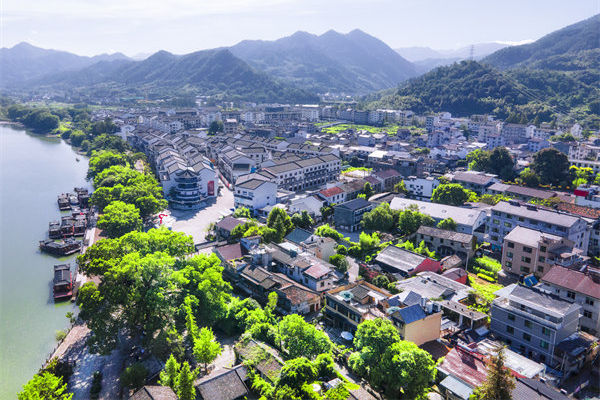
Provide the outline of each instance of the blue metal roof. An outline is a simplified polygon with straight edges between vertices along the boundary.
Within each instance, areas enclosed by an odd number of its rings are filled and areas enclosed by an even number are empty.
[[[426,315],[422,307],[418,304],[414,304],[404,308],[399,309],[395,314],[399,314],[400,319],[406,324],[410,324],[411,323],[425,318]]]

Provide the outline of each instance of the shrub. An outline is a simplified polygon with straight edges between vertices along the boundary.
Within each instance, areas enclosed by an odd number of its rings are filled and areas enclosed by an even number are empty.
[[[496,282],[496,279],[487,275],[486,275],[482,273],[477,273],[477,276],[482,279],[492,283]]]
[[[57,330],[55,334],[55,338],[57,342],[60,342],[66,338],[67,334],[65,331],[61,330]]]

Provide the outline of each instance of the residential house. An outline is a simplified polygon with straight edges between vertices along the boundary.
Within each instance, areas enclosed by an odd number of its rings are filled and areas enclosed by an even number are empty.
[[[418,243],[424,241],[429,250],[433,250],[439,258],[455,254],[465,261],[473,257],[476,247],[477,240],[473,235],[459,232],[452,231],[426,226],[420,226],[416,233],[412,235],[413,239]]]
[[[415,275],[420,272],[426,271],[441,272],[441,266],[440,262],[428,257],[423,256],[393,245],[389,245],[378,254],[374,261],[385,271],[393,274],[397,274],[402,277],[407,277]]]
[[[451,183],[458,183],[466,189],[471,190],[480,195],[486,193],[487,188],[496,183],[500,182],[497,175],[489,174],[482,172],[468,170],[470,171],[457,171],[444,175]]]
[[[377,171],[373,173],[373,177],[374,176],[382,181],[383,185],[383,189],[387,191],[391,191],[396,184],[402,180],[402,175],[397,171],[393,169],[384,169],[386,170]]]
[[[128,400],[177,400],[178,398],[174,391],[170,387],[166,386],[159,386],[145,385],[134,393]]]
[[[390,295],[390,293],[369,283],[363,281],[359,281],[348,285],[338,287],[325,293],[324,319],[331,325],[344,331],[355,332],[359,324],[365,320],[376,318],[385,318],[384,303]]]
[[[582,307],[582,314],[580,320],[580,330],[596,335],[600,335],[600,270],[591,267],[587,267],[582,270],[575,270],[556,265],[549,270],[542,278],[538,288],[541,290],[551,293],[565,301],[578,304]]]
[[[338,204],[343,202],[347,199],[345,198],[346,193],[341,187],[337,186],[332,186],[332,187],[325,189],[320,190],[318,193],[319,196],[324,199],[327,205]]]
[[[236,358],[236,362],[241,363],[245,361],[252,362],[252,367],[257,374],[271,384],[275,384],[278,380],[281,369],[284,364],[283,360],[280,356],[278,351],[266,344],[255,340],[246,338],[238,342],[234,345],[234,351]]]
[[[228,216],[218,221],[215,225],[215,229],[216,235],[220,238],[226,239],[229,238],[234,228],[245,223],[242,220]]]
[[[439,181],[434,177],[429,176],[427,177],[419,178],[415,176],[410,176],[403,180],[407,191],[406,195],[411,198],[428,201],[430,200],[434,190],[440,185]]]
[[[583,257],[581,250],[572,248],[574,243],[570,240],[560,236],[550,234],[540,231],[519,226],[516,226],[509,234],[505,236],[502,248],[502,256],[501,261],[503,269],[507,272],[518,275],[527,275],[532,273],[538,278],[544,276],[553,266],[557,264],[569,267],[575,267],[588,259],[587,257]]]
[[[277,184],[268,179],[266,176],[259,174],[250,174],[241,177],[237,180],[234,191],[234,204],[235,208],[242,207],[248,208],[253,213],[267,206],[274,206],[277,201]]]
[[[401,339],[413,342],[419,346],[427,342],[438,339],[440,335],[442,313],[439,311],[434,311],[432,303],[426,304],[414,304],[403,307],[392,306],[387,309],[386,313],[399,332]]]
[[[486,193],[494,195],[500,195],[527,202],[533,199],[537,199],[546,200],[557,196],[557,192],[526,187],[524,186],[514,185],[497,182],[487,188]]]
[[[194,385],[199,395],[199,400],[239,400],[244,399],[251,393],[245,382],[248,380],[246,365],[238,365],[231,368],[222,369],[211,372],[209,375],[203,377],[195,382]]]
[[[357,198],[334,206],[334,221],[336,228],[340,230],[353,232],[361,229],[360,224],[365,213],[371,211],[375,205],[366,200],[361,198]]]
[[[487,358],[473,350],[461,345],[457,345],[451,351],[447,353],[442,362],[437,367],[438,377],[441,381],[439,385],[446,399],[451,400],[468,400],[476,388],[481,386],[487,380]]]
[[[479,208],[471,208],[450,206],[437,203],[433,203],[397,197],[393,199],[389,207],[394,210],[403,210],[409,207],[417,207],[418,211],[432,217],[436,223],[450,217],[457,223],[457,232],[475,235],[478,239],[482,240],[485,230],[485,223],[487,219],[487,215],[485,209]]]

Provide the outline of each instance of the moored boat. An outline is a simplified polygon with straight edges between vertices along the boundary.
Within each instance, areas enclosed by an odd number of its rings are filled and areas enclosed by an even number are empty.
[[[49,239],[43,240],[39,242],[40,249],[51,254],[61,256],[73,254],[81,250],[82,242],[77,240],[68,238],[62,241],[56,241]]]
[[[53,296],[55,301],[61,300],[65,300],[71,298],[73,293],[73,284],[71,272],[71,268],[69,264],[63,264],[59,265],[54,265]]]
[[[53,221],[49,223],[49,230],[48,232],[49,238],[54,239],[58,239],[62,238],[60,222],[56,221]]]
[[[62,211],[70,210],[71,209],[71,205],[69,201],[69,197],[68,194],[63,194],[58,195],[58,201],[57,199],[59,209]]]

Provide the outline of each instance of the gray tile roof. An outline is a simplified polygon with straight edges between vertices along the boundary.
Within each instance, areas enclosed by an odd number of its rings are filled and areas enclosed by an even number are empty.
[[[502,201],[492,207],[492,211],[496,211],[531,219],[538,221],[542,221],[569,228],[578,222],[580,218],[569,215],[543,209],[533,206],[529,206],[512,204]]]
[[[462,243],[468,243],[473,240],[473,235],[457,232],[426,226],[422,226],[417,230],[417,234],[421,234],[430,236],[438,238],[446,239],[457,242]]]

